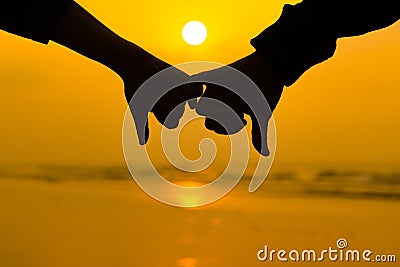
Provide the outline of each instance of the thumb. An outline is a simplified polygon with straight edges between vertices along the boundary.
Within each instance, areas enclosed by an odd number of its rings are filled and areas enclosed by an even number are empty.
[[[145,131],[144,144],[146,144],[149,138],[149,130],[148,123],[148,119],[146,120]]]
[[[191,109],[195,109],[195,108],[197,104],[197,98],[199,98],[203,93],[203,84],[198,82],[193,82],[195,83],[185,84],[183,87],[182,92],[183,96],[183,100],[185,100],[188,102],[189,106]]]
[[[148,116],[148,113],[144,114],[144,111],[140,109],[135,109],[135,113],[131,108],[131,113],[132,113],[135,124],[136,131],[138,136],[140,146],[141,145],[145,145],[147,142],[149,138]]]
[[[270,152],[268,147],[267,138],[267,134],[268,124],[269,118],[265,118],[259,121],[254,115],[255,114],[251,114],[252,128],[251,135],[252,133],[252,142],[254,147],[261,155],[266,156],[270,155]]]

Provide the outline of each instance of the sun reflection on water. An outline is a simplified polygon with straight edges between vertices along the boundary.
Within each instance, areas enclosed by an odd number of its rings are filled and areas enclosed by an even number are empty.
[[[183,258],[179,260],[178,261],[178,266],[181,267],[194,267],[198,266],[197,264],[197,260],[196,258],[192,258],[188,257],[190,258]]]

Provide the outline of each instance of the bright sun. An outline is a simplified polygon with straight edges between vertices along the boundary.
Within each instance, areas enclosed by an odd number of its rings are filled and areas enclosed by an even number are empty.
[[[193,45],[199,45],[204,42],[207,37],[207,30],[205,26],[202,22],[198,21],[189,21],[189,22],[185,24],[182,30],[182,36],[183,38],[188,44]]]

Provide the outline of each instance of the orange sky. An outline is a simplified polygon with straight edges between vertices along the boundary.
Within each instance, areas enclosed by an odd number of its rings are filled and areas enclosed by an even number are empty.
[[[121,80],[108,69],[54,43],[46,46],[0,31],[0,86],[2,94],[0,101],[0,120],[2,127],[0,134],[0,164],[30,162],[68,164],[108,164],[123,163],[121,140],[121,127],[126,106]],[[282,161],[373,161],[400,162],[400,104],[399,52],[400,42],[400,23],[389,28],[360,37],[340,40],[334,58],[308,71],[294,86],[287,88],[275,114],[278,141],[276,159]],[[285,1],[215,1],[144,1],[140,3],[125,0],[105,1],[86,1],[77,1],[113,30],[169,63],[174,64],[195,60],[206,60],[229,63],[252,52],[249,40],[277,19]],[[181,37],[181,29],[188,20],[200,20],[207,26],[209,35],[205,43],[197,47],[187,45]]]

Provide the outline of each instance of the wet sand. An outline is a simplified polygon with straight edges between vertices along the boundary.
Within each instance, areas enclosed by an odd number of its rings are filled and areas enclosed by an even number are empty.
[[[14,179],[2,177],[0,181],[0,266],[14,267],[19,266],[39,267],[90,266],[102,267],[111,266],[189,267],[198,266],[311,266],[315,265],[340,266],[346,263],[325,261],[321,263],[276,262],[259,262],[255,253],[266,245],[272,249],[298,250],[309,249],[321,250],[336,246],[337,239],[346,238],[349,248],[362,250],[369,249],[375,253],[400,255],[400,218],[398,214],[400,203],[397,199],[382,199],[352,198],[336,196],[323,196],[304,193],[300,194],[288,194],[269,194],[283,185],[267,181],[258,192],[249,195],[246,191],[248,185],[246,181],[241,182],[227,197],[209,206],[195,209],[184,209],[167,206],[151,199],[141,191],[132,179],[109,180],[53,181],[26,179]],[[351,265],[364,266],[371,263],[363,262]],[[396,266],[395,262],[380,265]]]

